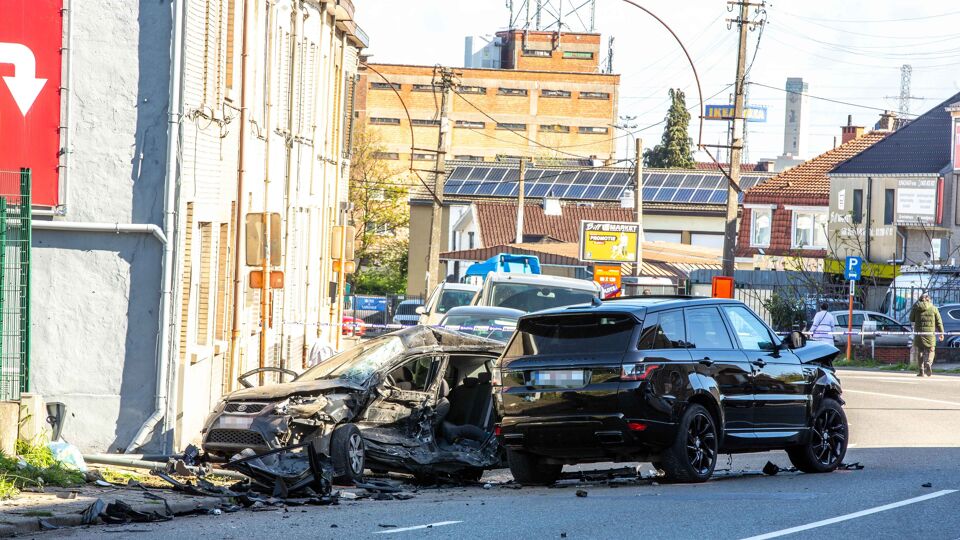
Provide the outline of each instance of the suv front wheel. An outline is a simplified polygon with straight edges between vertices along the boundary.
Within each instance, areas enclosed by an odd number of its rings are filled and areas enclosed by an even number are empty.
[[[674,443],[662,453],[662,461],[657,464],[663,469],[668,480],[676,482],[688,482],[695,483],[704,482],[710,478],[716,465],[718,446],[718,439],[716,427],[713,418],[703,406],[696,404],[691,404],[684,413],[679,423]]]
[[[546,463],[542,458],[532,454],[507,449],[507,461],[512,474],[515,480],[522,485],[551,485],[560,477],[563,465]]]
[[[843,460],[847,448],[848,426],[845,414],[840,404],[832,399],[824,398],[819,411],[812,421],[809,436],[809,441],[804,445],[788,448],[787,453],[794,466],[799,470],[806,473],[822,473],[834,471]]]

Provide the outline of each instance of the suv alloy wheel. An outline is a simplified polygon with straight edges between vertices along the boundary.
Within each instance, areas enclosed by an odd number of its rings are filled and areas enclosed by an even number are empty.
[[[716,465],[718,446],[717,430],[713,419],[707,410],[701,405],[691,404],[685,412],[679,424],[673,445],[664,452],[660,464],[669,480],[680,482],[703,482],[709,479]]]

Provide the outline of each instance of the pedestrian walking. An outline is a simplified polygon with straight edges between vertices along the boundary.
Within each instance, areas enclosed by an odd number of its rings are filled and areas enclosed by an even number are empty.
[[[931,376],[937,340],[943,338],[944,327],[938,310],[932,302],[929,294],[924,293],[918,302],[912,307],[909,320],[913,325],[913,329],[916,334],[913,339],[913,344],[916,349],[918,372],[917,376]]]
[[[815,314],[809,330],[812,335],[813,340],[827,343],[834,344],[834,337],[833,333],[837,325],[836,319],[828,310],[829,306],[827,302],[822,302],[819,307],[821,309]]]

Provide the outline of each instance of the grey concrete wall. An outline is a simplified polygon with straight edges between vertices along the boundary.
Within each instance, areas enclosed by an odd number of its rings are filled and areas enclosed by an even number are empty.
[[[48,401],[63,401],[68,407],[63,437],[86,451],[111,451],[126,446],[153,408],[161,276],[161,246],[153,236],[40,231],[34,232],[32,390]],[[171,2],[164,0],[86,0],[74,2],[73,149],[66,217],[57,220],[161,224],[167,129],[168,88],[170,72]]]

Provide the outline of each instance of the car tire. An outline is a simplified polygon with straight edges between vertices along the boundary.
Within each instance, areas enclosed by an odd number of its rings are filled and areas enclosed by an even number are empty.
[[[351,485],[362,480],[365,466],[365,444],[359,429],[353,423],[346,423],[335,428],[331,437],[330,448],[330,455],[334,470],[334,482],[341,485]]]
[[[805,473],[821,473],[832,472],[842,463],[847,447],[849,430],[845,414],[840,404],[835,400],[828,398],[824,398],[818,411],[811,422],[809,440],[806,444],[789,448],[786,450],[792,464],[799,470]]]
[[[563,465],[546,463],[542,458],[532,454],[507,449],[507,459],[508,465],[515,480],[522,485],[551,485],[560,477]]]
[[[679,423],[674,442],[662,455],[662,460],[659,464],[662,468],[667,479],[673,482],[696,483],[704,482],[710,478],[717,462],[719,438],[714,420],[705,407],[693,403],[685,411]]]

